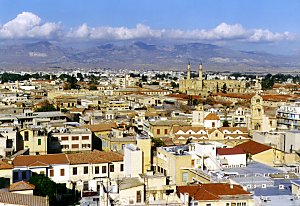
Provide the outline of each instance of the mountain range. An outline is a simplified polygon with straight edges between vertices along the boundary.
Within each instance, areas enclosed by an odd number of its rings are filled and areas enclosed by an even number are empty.
[[[5,44],[0,45],[0,70],[44,70],[48,68],[54,68],[58,69],[63,68],[106,68],[119,69],[123,68],[130,69],[144,69],[167,70],[185,70],[188,62],[192,64],[192,70],[197,70],[199,62],[202,62],[204,69],[218,71],[299,71],[300,64],[300,60],[299,56],[289,56],[258,52],[240,51],[210,44],[196,43],[166,44],[152,44],[141,41],[129,42],[121,44],[117,43],[95,43],[84,48],[67,47],[60,44],[52,43],[48,41],[41,41],[32,43]]]

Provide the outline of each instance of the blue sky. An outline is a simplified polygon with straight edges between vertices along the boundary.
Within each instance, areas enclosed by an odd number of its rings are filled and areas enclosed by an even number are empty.
[[[230,46],[245,47],[258,50],[278,48],[282,52],[289,53],[298,52],[300,29],[300,0],[205,0],[108,0],[23,0],[0,0],[0,39],[33,39],[38,38],[66,40],[65,39],[87,40],[104,39],[110,40],[137,39],[150,38],[198,41]]]

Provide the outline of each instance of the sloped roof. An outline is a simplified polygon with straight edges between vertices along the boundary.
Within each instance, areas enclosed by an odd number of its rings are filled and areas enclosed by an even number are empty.
[[[266,151],[270,149],[272,149],[272,147],[262,144],[252,140],[250,140],[248,141],[243,143],[236,146],[235,147],[235,148],[239,148],[243,149],[246,153],[249,153],[253,155]]]
[[[5,169],[12,169],[13,167],[13,165],[12,165],[7,162],[3,160],[1,160],[0,163],[0,170]]]
[[[236,195],[248,195],[252,194],[244,190],[241,186],[237,185],[232,185],[231,189],[230,184],[224,183],[211,183],[209,184],[204,184],[185,186],[178,186],[177,189],[177,193],[187,193],[196,200],[217,200],[221,199],[221,196]]]
[[[14,159],[13,164],[15,166],[42,166],[56,164],[69,164],[69,160],[67,158],[65,154],[49,154],[45,155],[26,155],[18,156]]]
[[[220,120],[219,116],[217,116],[217,115],[213,113],[209,113],[204,119],[205,120]]]
[[[217,148],[217,154],[220,155],[232,155],[241,154],[245,154],[244,150],[241,148]]]
[[[49,204],[46,197],[37,196],[24,194],[13,193],[0,191],[0,202],[3,203],[14,205],[21,205],[40,206],[48,206]]]
[[[84,125],[83,127],[90,129],[90,131],[95,132],[107,131],[111,131],[112,129],[112,128],[117,126],[115,122],[111,122],[109,123],[105,123],[90,125]]]
[[[196,133],[200,131],[200,130],[204,130],[205,132],[205,127],[197,126],[174,126],[173,129],[173,133],[176,133],[181,130],[182,131],[185,133],[190,130],[194,131]]]
[[[20,181],[15,183],[14,183],[9,186],[9,191],[20,191],[29,190],[33,190],[35,189],[35,185],[29,183],[25,181]]]
[[[115,152],[106,152],[95,150],[91,151],[93,152],[76,153],[72,154],[67,154],[67,156],[70,162],[70,164],[85,164],[90,163],[94,164],[99,163],[108,163],[112,162],[123,161],[123,155],[120,154]]]

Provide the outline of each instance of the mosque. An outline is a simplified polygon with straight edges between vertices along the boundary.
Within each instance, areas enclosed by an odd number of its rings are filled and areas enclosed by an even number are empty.
[[[219,80],[221,79],[215,80],[209,80],[203,79],[203,76],[202,63],[199,64],[199,74],[198,78],[191,79],[191,67],[189,62],[187,70],[187,78],[185,79],[181,79],[179,82],[179,91],[182,93],[190,95],[200,95],[204,97],[208,96],[211,93],[215,93],[220,92],[226,88],[226,93],[244,93],[246,88],[245,87],[245,81],[233,80],[229,79]]]

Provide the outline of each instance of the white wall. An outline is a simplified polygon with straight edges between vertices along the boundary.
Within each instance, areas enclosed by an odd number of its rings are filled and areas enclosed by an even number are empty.
[[[128,148],[128,146],[127,145],[124,149],[124,173],[126,177],[138,177],[143,171],[142,172],[143,164],[143,154],[142,150],[132,150],[132,148]]]

